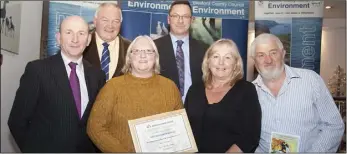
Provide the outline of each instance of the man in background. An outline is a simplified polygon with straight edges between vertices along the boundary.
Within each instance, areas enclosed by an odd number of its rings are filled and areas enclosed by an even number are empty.
[[[83,55],[85,60],[89,61],[92,65],[98,67],[104,71],[106,76],[106,80],[109,80],[114,77],[121,75],[121,70],[124,64],[125,60],[126,51],[130,43],[129,41],[124,38],[119,34],[122,21],[122,13],[120,8],[117,4],[113,3],[103,3],[96,9],[95,16],[93,22],[95,26],[95,31],[92,35],[91,43],[85,50]]]
[[[154,41],[158,49],[160,58],[161,74],[162,75],[174,81],[180,91],[182,98],[183,102],[184,102],[187,92],[192,83],[202,82],[202,72],[201,67],[204,54],[208,47],[208,46],[192,38],[189,33],[189,29],[194,19],[192,15],[192,8],[188,0],[177,0],[172,3],[169,12],[167,19],[170,26],[170,31],[169,35],[164,36]]]

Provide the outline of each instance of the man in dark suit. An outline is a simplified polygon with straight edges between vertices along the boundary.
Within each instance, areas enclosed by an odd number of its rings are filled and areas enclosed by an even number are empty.
[[[174,1],[169,9],[168,22],[170,26],[170,34],[162,37],[154,41],[158,49],[160,57],[161,75],[162,75],[174,81],[179,89],[180,90],[183,101],[184,102],[186,94],[188,90],[191,85],[197,82],[202,82],[202,72],[201,67],[205,51],[207,50],[208,46],[192,38],[189,34],[189,30],[190,26],[194,19],[192,15],[192,9],[189,1]]]
[[[95,31],[92,36],[91,44],[85,49],[84,54],[84,59],[88,60],[92,65],[101,69],[105,72],[107,80],[117,76],[122,75],[121,70],[125,62],[125,58],[127,49],[130,43],[131,42],[119,35],[120,28],[122,20],[122,15],[120,7],[114,3],[102,3],[98,8],[95,14],[93,22],[95,26]]]
[[[100,70],[94,67],[82,58],[82,53],[87,45],[90,43],[91,36],[88,31],[88,25],[80,16],[70,16],[63,20],[60,26],[60,31],[56,34],[56,38],[62,50],[57,54],[42,60],[33,61],[28,63],[22,76],[20,82],[9,118],[8,123],[11,132],[21,152],[39,152],[50,153],[55,152],[59,153],[88,152],[95,152],[95,147],[89,138],[86,133],[86,124],[91,108],[98,93],[105,83],[105,74]]]

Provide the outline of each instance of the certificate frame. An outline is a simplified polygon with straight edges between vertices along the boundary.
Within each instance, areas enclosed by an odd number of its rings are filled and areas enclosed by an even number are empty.
[[[129,127],[131,134],[133,142],[136,152],[152,152],[150,151],[144,151],[142,147],[145,145],[141,145],[140,138],[138,132],[136,128],[139,125],[148,124],[162,120],[168,119],[179,116],[182,118],[184,124],[185,130],[186,130],[184,135],[187,135],[191,147],[186,149],[184,149],[177,151],[172,151],[175,152],[198,152],[198,149],[192,132],[190,124],[188,119],[187,114],[185,109],[182,109],[169,112],[154,115],[128,121]]]

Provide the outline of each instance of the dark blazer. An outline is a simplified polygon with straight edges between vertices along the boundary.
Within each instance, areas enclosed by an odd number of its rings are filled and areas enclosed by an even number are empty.
[[[248,153],[254,152],[258,145],[260,139],[261,127],[261,109],[256,89],[252,83],[240,79],[225,95],[220,102],[213,104],[209,104],[206,95],[204,83],[195,84],[190,87],[185,100],[184,104],[197,146],[200,153],[224,153],[235,143],[243,152]]]
[[[46,59],[33,61],[28,63],[22,76],[20,82],[9,118],[8,123],[11,132],[17,144],[22,152],[66,153],[81,152],[95,152],[95,147],[87,135],[86,130],[86,125],[92,106],[99,91],[105,83],[105,74],[100,70],[94,67],[83,59],[84,72],[89,98],[89,102],[82,118],[80,119],[77,111],[65,66],[60,51],[59,53]]]
[[[98,52],[95,35],[95,31],[92,35],[91,41],[89,45],[84,51],[83,55],[84,59],[91,63],[94,66],[100,69],[101,69],[100,58]],[[130,41],[119,35],[119,52],[118,63],[114,75],[113,73],[113,77],[116,77],[122,75],[121,69],[122,69],[125,63],[125,59],[127,50],[130,44]]]
[[[177,66],[175,56],[175,51],[174,53],[171,37],[170,35],[166,35],[154,41],[158,49],[159,54],[159,58],[161,70],[161,75],[166,77],[174,81],[177,87],[179,87],[179,79]],[[190,35],[189,37],[189,47],[190,67],[192,82],[194,84],[202,81],[202,63],[204,55],[208,47],[208,45],[202,43],[197,40],[193,39]]]

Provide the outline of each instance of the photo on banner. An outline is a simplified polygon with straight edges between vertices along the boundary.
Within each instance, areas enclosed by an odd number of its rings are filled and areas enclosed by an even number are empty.
[[[206,44],[210,45],[222,37],[222,18],[204,17],[196,17],[192,24],[190,29],[191,35],[194,39],[204,42]]]
[[[269,33],[273,34],[279,38],[283,44],[284,49],[286,52],[285,59],[285,63],[288,65],[290,65],[290,54],[291,50],[290,47],[291,40],[292,18],[281,18],[265,19],[267,18],[261,19],[260,18],[255,21],[255,36],[257,36],[262,33]]]
[[[270,33],[280,38],[286,52],[285,59],[285,63],[290,66],[300,68],[304,68],[312,70],[319,74],[320,70],[320,56],[321,42],[322,24],[324,7],[323,1],[255,1],[255,37],[263,33]],[[249,73],[247,79],[251,78],[255,79],[257,76],[257,72],[251,61],[247,64],[253,66],[248,68],[255,70],[247,72],[254,72],[253,74]]]
[[[167,22],[167,14],[161,13],[152,13],[151,26],[151,31],[150,36],[152,39],[156,39],[166,35],[169,34],[169,26]]]

